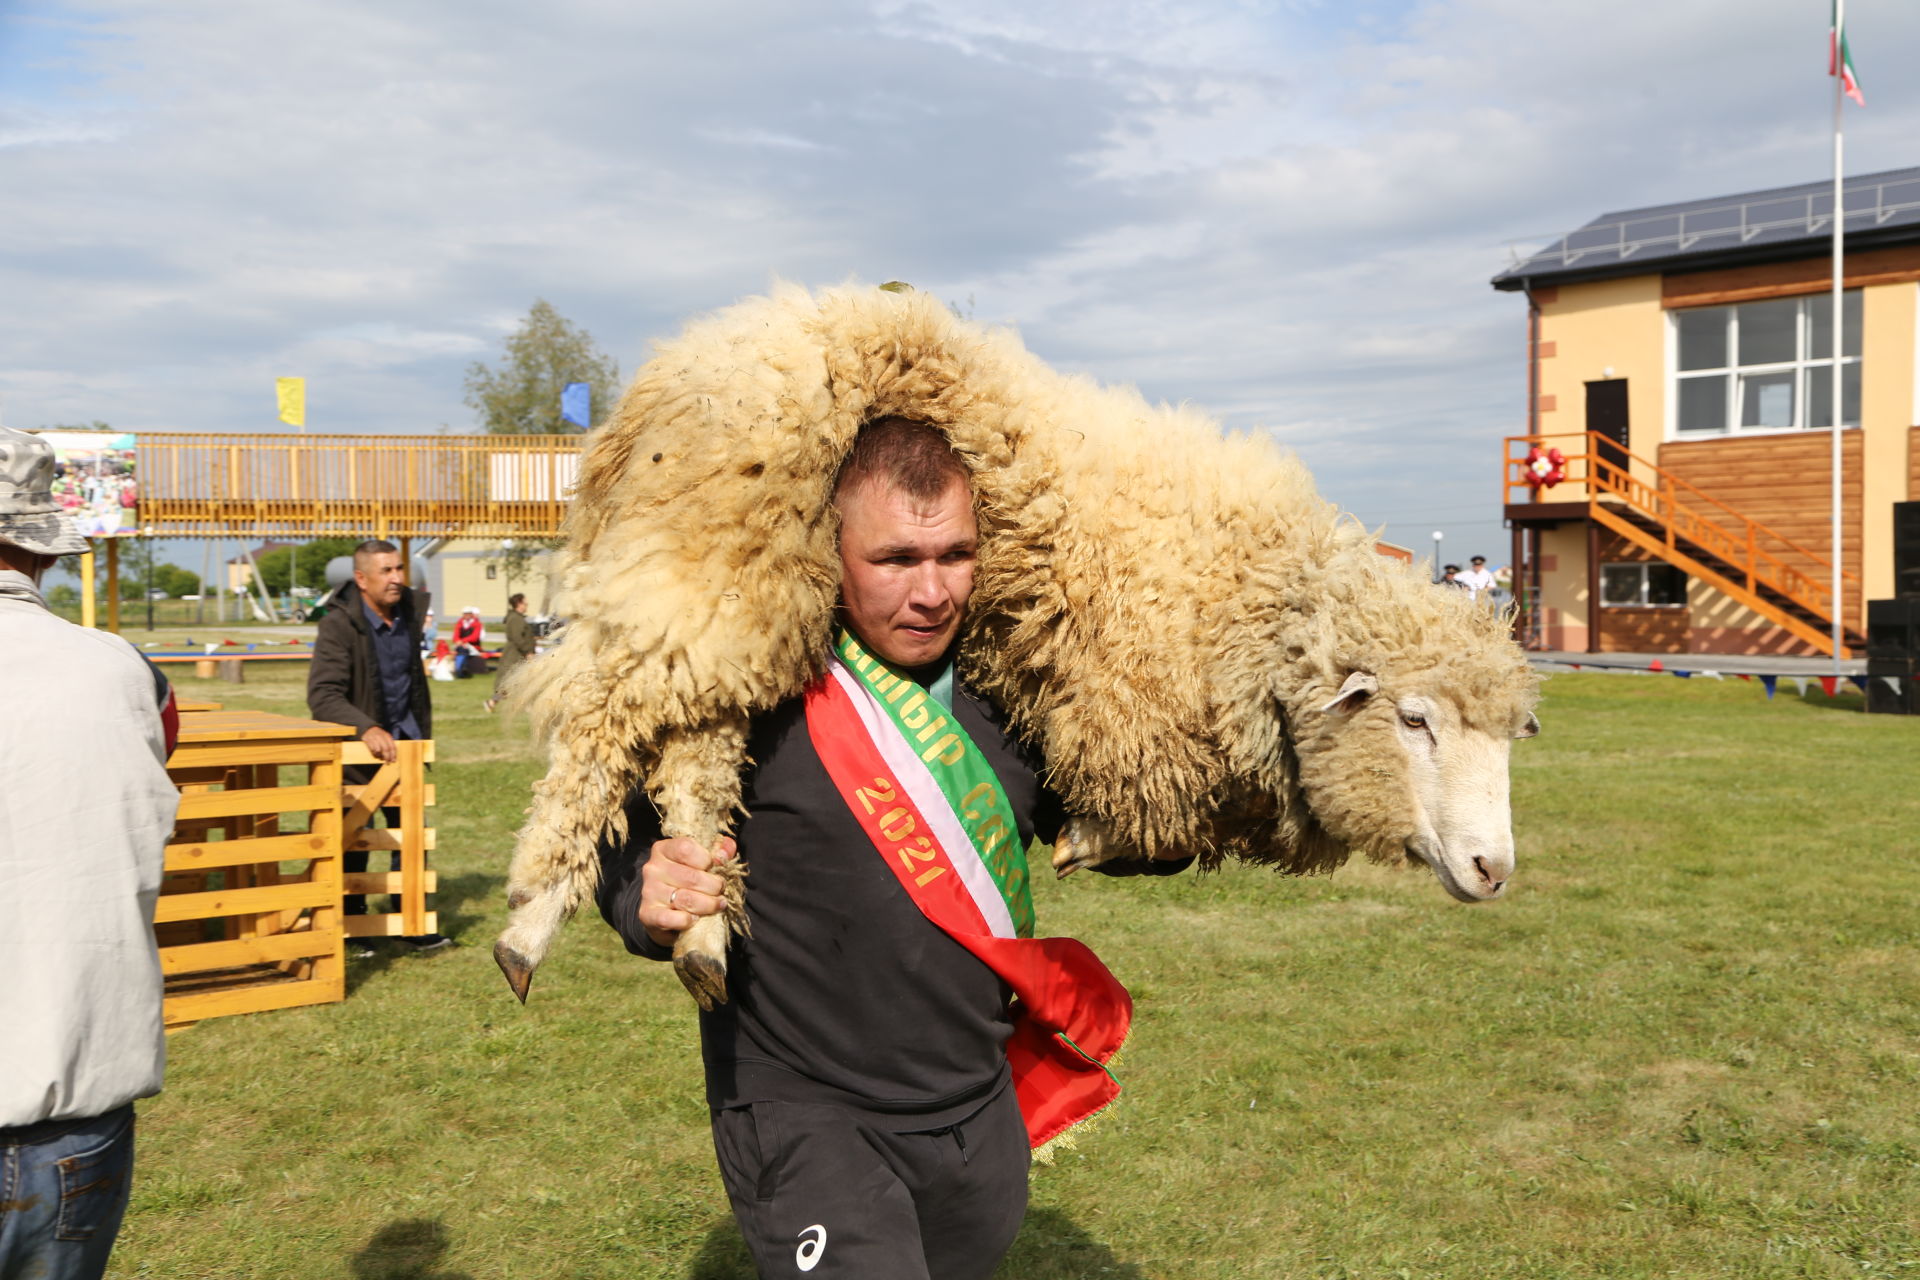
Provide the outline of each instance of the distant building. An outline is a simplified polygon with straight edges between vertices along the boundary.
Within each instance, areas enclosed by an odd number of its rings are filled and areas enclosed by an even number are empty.
[[[498,630],[507,611],[507,597],[516,592],[526,594],[531,614],[539,615],[547,612],[552,552],[540,550],[519,564],[507,554],[502,538],[438,538],[415,545],[411,577],[413,584],[430,591],[434,611],[443,631],[466,605],[477,606],[491,630]]]
[[[251,550],[252,561],[246,554],[230,558],[225,563],[226,587],[229,592],[243,595],[253,590],[254,580],[254,562],[268,553],[294,544],[266,540]]]
[[[1825,653],[1834,606],[1830,587],[1831,183],[1781,188],[1602,215],[1492,279],[1493,287],[1528,298],[1529,407],[1524,436],[1508,439],[1504,484],[1524,639],[1531,647],[1594,652]],[[1845,345],[1841,357],[1844,587],[1840,604],[1849,649],[1860,645],[1864,600],[1894,595],[1894,505],[1920,495],[1920,386],[1915,375],[1920,283],[1920,168],[1857,177],[1846,182]]]

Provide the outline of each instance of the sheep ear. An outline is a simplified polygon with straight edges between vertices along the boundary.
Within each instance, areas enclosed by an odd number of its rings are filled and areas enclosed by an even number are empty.
[[[1364,671],[1355,671],[1349,675],[1336,696],[1320,709],[1324,714],[1338,710],[1349,714],[1359,709],[1378,688],[1378,682],[1372,674]]]
[[[1521,729],[1513,735],[1515,739],[1528,739],[1536,737],[1541,733],[1541,724],[1535,714],[1529,713]]]

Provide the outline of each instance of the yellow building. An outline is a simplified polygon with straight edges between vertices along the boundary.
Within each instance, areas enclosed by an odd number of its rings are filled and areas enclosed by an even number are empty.
[[[1507,440],[1504,500],[1529,647],[1592,652],[1827,654],[1834,607],[1831,504],[1831,183],[1777,189],[1604,215],[1495,277],[1493,287],[1528,299],[1529,411],[1526,433]],[[1895,595],[1896,545],[1912,545],[1920,526],[1895,506],[1920,497],[1920,383],[1915,382],[1920,323],[1920,168],[1854,178],[1845,184],[1841,549],[1843,648],[1860,651],[1866,601]]]
[[[549,607],[551,551],[540,550],[530,555],[513,556],[510,540],[498,538],[449,538],[429,540],[415,550],[410,574],[415,585],[428,590],[441,635],[447,635],[462,608],[477,606],[491,636],[500,634],[511,593],[525,594],[530,616],[543,616]]]

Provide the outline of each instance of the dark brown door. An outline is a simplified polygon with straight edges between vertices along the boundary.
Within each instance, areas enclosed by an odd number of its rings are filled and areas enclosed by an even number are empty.
[[[1625,470],[1628,462],[1629,424],[1628,409],[1628,379],[1609,379],[1586,382],[1586,429],[1605,438],[1596,443],[1601,460]]]

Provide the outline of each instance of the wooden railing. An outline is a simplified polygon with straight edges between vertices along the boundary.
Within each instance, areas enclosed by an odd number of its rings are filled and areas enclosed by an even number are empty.
[[[396,741],[397,757],[393,763],[380,762],[362,742],[348,742],[340,748],[344,765],[376,767],[368,783],[344,787],[343,840],[345,850],[371,853],[370,865],[383,869],[345,873],[343,892],[368,895],[368,913],[344,916],[345,933],[350,937],[417,936],[438,932],[437,912],[428,908],[428,896],[437,890],[437,873],[427,866],[427,853],[435,847],[435,829],[427,825],[429,809],[435,804],[435,785],[426,781],[426,767],[434,760],[434,742],[428,741]],[[384,810],[399,817],[398,825],[376,827],[372,819]],[[390,895],[396,909],[388,913],[376,910],[378,895]],[[397,853],[398,870],[384,869]]]
[[[1784,617],[1763,592],[1830,623],[1834,612],[1831,560],[1792,540],[1598,433],[1568,433],[1507,437],[1504,444],[1503,491],[1507,505],[1575,501],[1603,508],[1595,515],[1606,516],[1601,500],[1610,499],[1658,527],[1653,535],[1612,517],[1607,524],[1692,572],[1703,572],[1736,588],[1744,603],[1768,605],[1764,612]],[[1565,479],[1552,486],[1535,486],[1527,469],[1527,454],[1535,448],[1561,450]],[[1680,543],[1685,542],[1727,567],[1733,578],[1701,562]],[[1843,570],[1846,594],[1857,597],[1861,579]],[[1830,648],[1830,636],[1821,636],[1821,644]]]
[[[137,438],[140,525],[159,535],[326,536],[422,537],[471,533],[548,538],[557,534],[576,482],[583,436],[381,436],[140,433]]]

